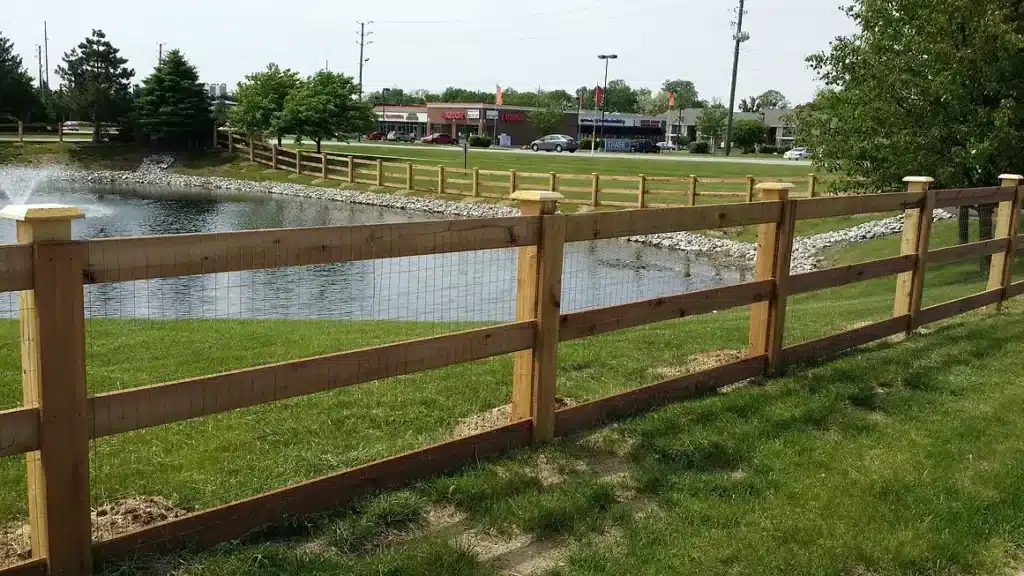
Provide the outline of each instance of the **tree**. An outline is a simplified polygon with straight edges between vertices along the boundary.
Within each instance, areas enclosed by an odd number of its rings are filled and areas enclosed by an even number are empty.
[[[89,119],[94,124],[93,141],[98,142],[102,136],[102,123],[119,122],[126,118],[131,109],[131,90],[130,83],[135,71],[126,67],[127,59],[121,57],[118,49],[109,42],[102,31],[93,29],[91,36],[63,56],[64,65],[57,67],[57,74],[62,79],[67,104],[73,113]]]
[[[359,88],[352,78],[344,74],[326,71],[322,71],[303,81],[286,98],[282,116],[285,123],[293,128],[298,137],[308,137],[317,144],[317,152],[321,152],[321,144],[324,139],[333,138],[341,138],[346,134],[359,133],[371,130],[376,123],[369,104],[358,100]]]
[[[552,105],[547,107],[532,111],[528,113],[528,117],[534,128],[539,134],[551,134],[560,132],[565,123],[565,113],[564,108],[558,105]]]
[[[739,101],[739,111],[746,113],[756,113],[761,111],[761,103],[757,97],[752,96]]]
[[[716,150],[716,142],[725,132],[728,114],[725,106],[719,104],[715,104],[704,108],[698,115],[696,119],[696,127],[698,134],[710,139],[711,143],[712,151]]]
[[[24,68],[22,58],[14,52],[13,45],[11,41],[0,34],[0,118],[7,116],[19,119],[26,119],[32,111],[37,110],[40,104],[37,92],[33,87],[33,82],[31,77]]]
[[[692,81],[680,79],[665,80],[660,91],[666,95],[666,106],[667,104],[667,93],[675,93],[675,109],[683,109],[701,107],[701,102],[695,85]]]
[[[633,89],[623,80],[619,79],[609,81],[605,93],[605,102],[604,107],[607,112],[634,113],[639,112],[639,93]]]
[[[175,49],[168,52],[149,77],[145,79],[136,106],[136,111],[139,128],[153,140],[164,146],[179,148],[208,140],[212,123],[210,100],[200,81],[196,68],[190,64],[179,50]]]
[[[365,99],[375,104],[386,104],[390,106],[417,105],[423,105],[427,103],[422,95],[416,95],[417,91],[411,92],[406,92],[400,88],[390,88],[386,96],[384,95],[383,91],[375,91],[368,94]]]
[[[780,92],[776,90],[768,90],[757,97],[758,109],[753,111],[772,110],[779,110],[788,109],[790,106],[788,99]]]
[[[1024,5],[997,0],[949,0],[939,3],[927,0],[856,0],[846,11],[860,29],[856,34],[835,39],[830,50],[807,58],[811,67],[826,87],[811,104],[792,115],[801,141],[816,149],[815,162],[820,168],[864,179],[877,190],[902,187],[901,178],[910,175],[934,176],[939,186],[956,188],[994,185],[1001,173],[1024,165],[1024,100],[1020,96],[1019,71],[1024,68]],[[978,207],[983,239],[990,237],[992,207]],[[961,213],[963,225],[969,214]]]
[[[742,118],[735,121],[734,125],[733,136],[734,143],[743,150],[749,152],[753,151],[757,146],[764,143],[767,129],[765,124],[759,120],[746,118]]]
[[[280,147],[284,135],[293,130],[282,120],[286,97],[295,90],[300,80],[298,73],[289,69],[281,70],[277,64],[271,62],[264,71],[247,75],[245,81],[238,84],[236,95],[237,104],[229,115],[233,127],[250,136],[258,136],[269,135],[275,137]]]

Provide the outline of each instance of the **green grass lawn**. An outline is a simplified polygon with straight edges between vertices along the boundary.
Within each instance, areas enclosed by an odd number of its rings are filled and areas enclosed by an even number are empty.
[[[1017,565],[1024,536],[1019,520],[1023,512],[1024,422],[1017,416],[1024,392],[1016,383],[1024,376],[1024,304],[1013,301],[1000,316],[974,312],[898,344],[880,343],[755,386],[682,403],[590,433],[555,441],[539,451],[525,451],[314,518],[294,522],[273,533],[198,554],[182,554],[110,568],[117,574],[382,574],[397,575],[523,573],[524,564],[555,574],[945,574],[996,573]],[[509,401],[512,358],[500,357],[93,441],[91,467],[94,505],[134,495],[164,496],[186,510],[202,509],[449,438],[459,420]],[[258,320],[157,321],[104,319],[87,321],[88,382],[93,393],[434,334],[441,328],[431,323]],[[748,312],[740,310],[645,326],[561,345],[559,360],[559,394],[583,401],[652,382],[691,369],[707,354],[745,347]],[[873,281],[793,298],[788,319],[788,343],[816,338],[891,315],[894,281]],[[984,288],[976,261],[930,269],[925,293],[931,304]],[[24,467],[20,458],[0,459],[0,521],[19,521],[25,516]],[[0,329],[0,405],[16,405],[20,397],[16,324],[6,321]],[[898,239],[886,237],[831,254],[836,263],[884,257],[898,251]],[[954,224],[941,222],[934,230],[936,246],[955,236]],[[480,557],[496,543],[514,543],[509,551]],[[437,516],[457,517],[455,524],[438,523]]]

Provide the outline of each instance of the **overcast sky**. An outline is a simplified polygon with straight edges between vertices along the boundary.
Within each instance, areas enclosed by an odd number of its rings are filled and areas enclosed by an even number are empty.
[[[36,44],[43,43],[43,20],[48,21],[51,84],[58,84],[54,70],[65,52],[96,28],[103,29],[135,69],[137,82],[150,73],[158,58],[158,43],[181,50],[198,68],[202,81],[233,84],[272,61],[310,75],[325,66],[354,75],[358,72],[358,21],[371,21],[364,81],[367,91],[387,87],[441,89],[449,85],[490,90],[497,84],[518,89],[567,89],[599,83],[604,72],[597,53],[617,53],[620,58],[611,63],[610,78],[622,78],[632,86],[657,89],[667,77],[694,80],[702,98],[727,98],[732,56],[731,28],[736,2],[729,0],[534,0],[389,0],[383,3],[348,0],[175,0],[171,2],[141,2],[137,0],[10,0],[0,12],[0,31],[14,42],[31,73],[36,74]],[[745,27],[752,37],[741,50],[738,98],[777,88],[797,104],[813,97],[817,85],[803,58],[826,47],[835,36],[853,32],[852,24],[838,9],[841,0],[748,0]]]

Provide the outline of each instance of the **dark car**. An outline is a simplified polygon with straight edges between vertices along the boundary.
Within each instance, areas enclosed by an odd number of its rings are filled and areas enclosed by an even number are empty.
[[[367,140],[384,140],[387,134],[383,132],[374,132],[367,135]]]
[[[656,144],[652,142],[644,140],[632,142],[631,151],[634,153],[654,153],[656,154],[661,152],[661,148]]]
[[[551,151],[560,152],[567,151],[572,153],[577,151],[579,147],[578,141],[570,136],[564,135],[557,134],[545,136],[534,141],[530,144],[530,148],[534,151]]]
[[[434,133],[436,134],[431,134],[419,140],[423,143],[428,144],[451,144],[453,141],[451,135],[444,133]]]

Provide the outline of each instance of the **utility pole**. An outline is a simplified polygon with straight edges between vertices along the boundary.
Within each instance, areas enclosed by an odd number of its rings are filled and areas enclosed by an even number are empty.
[[[48,22],[44,21],[44,46],[45,68],[45,77],[46,89],[50,90],[49,72],[48,51],[48,34],[47,23]]]
[[[734,36],[735,44],[730,94],[726,137],[725,146],[725,155],[729,156],[731,152],[731,143],[733,130],[736,89],[738,70],[738,66],[741,44],[751,37],[743,31],[743,20],[745,12],[744,6],[746,0],[739,0],[739,6],[736,24],[736,30]]]
[[[361,101],[363,97],[363,77],[364,63],[370,60],[364,57],[365,47],[374,42],[366,40],[367,36],[373,35],[373,32],[366,32],[366,26],[373,23],[373,21],[357,22],[360,26],[359,37],[360,35],[359,45],[360,49],[359,58],[358,80],[359,88],[359,100]]]
[[[37,45],[37,53],[38,75],[38,85],[40,94],[42,94],[44,90],[43,58],[43,49],[42,45]]]
[[[165,44],[161,43],[158,43],[158,64],[162,63],[163,45]]]

